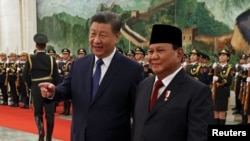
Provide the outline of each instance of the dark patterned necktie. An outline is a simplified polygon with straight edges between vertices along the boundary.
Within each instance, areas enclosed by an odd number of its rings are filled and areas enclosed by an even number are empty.
[[[98,59],[100,60],[97,60],[96,65],[96,69],[94,74],[93,77],[92,92],[92,100],[94,98],[99,87],[99,83],[101,75],[101,65],[104,63],[102,59]]]

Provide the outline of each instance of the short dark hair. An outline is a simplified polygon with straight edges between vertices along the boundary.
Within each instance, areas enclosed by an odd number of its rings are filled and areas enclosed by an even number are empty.
[[[116,34],[117,33],[119,33],[122,25],[122,21],[119,15],[113,12],[109,11],[100,11],[102,12],[97,12],[96,14],[91,17],[90,21],[90,25],[92,25],[93,22],[108,24],[111,24],[112,30],[112,32]]]

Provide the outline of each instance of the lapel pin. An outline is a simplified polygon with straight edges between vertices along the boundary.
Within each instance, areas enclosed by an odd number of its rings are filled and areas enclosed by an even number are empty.
[[[171,91],[169,90],[167,90],[165,94],[164,102],[165,101],[167,101],[169,96],[170,96]]]

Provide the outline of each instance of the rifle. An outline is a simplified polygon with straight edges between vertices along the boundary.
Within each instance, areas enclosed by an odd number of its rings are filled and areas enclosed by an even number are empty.
[[[245,87],[247,87],[246,82],[243,82],[243,86],[241,87],[243,87],[241,100],[241,104],[244,105],[245,97],[247,88]]]
[[[240,89],[238,97],[239,100],[241,101],[243,93],[243,81],[241,79],[240,85]]]
[[[241,94],[241,98],[240,101],[241,99],[241,104],[244,105],[246,94],[247,93],[249,92],[247,92],[248,90],[247,86],[248,88],[247,83],[248,82],[242,81],[243,85],[243,89]],[[244,68],[244,71],[242,72],[244,72],[242,77],[245,78],[247,77],[246,70],[248,74],[248,72],[248,68],[247,70],[246,66],[242,67]]]
[[[244,101],[244,105],[243,110],[244,110],[244,114],[246,114],[246,112],[248,109],[248,103],[249,105],[248,101],[249,103],[249,98],[250,86],[250,82],[247,82],[247,88],[245,97]],[[250,70],[248,67],[248,77],[250,77]]]
[[[215,99],[217,86],[216,83],[218,82],[214,81],[213,80],[212,93],[212,97],[213,103],[215,103]],[[217,76],[217,63],[216,66],[214,68],[213,76]]]
[[[7,86],[8,84],[8,80],[9,72],[6,72],[6,75],[4,85]],[[9,63],[7,59],[6,64],[6,69],[9,67]]]
[[[16,86],[17,87],[21,86],[20,85],[20,81],[19,83],[20,79],[20,71],[17,72]],[[21,67],[20,66],[20,62],[19,61],[15,64],[17,64],[17,68]]]

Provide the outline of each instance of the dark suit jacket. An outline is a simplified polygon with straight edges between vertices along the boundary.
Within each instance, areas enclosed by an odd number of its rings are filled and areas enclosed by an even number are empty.
[[[84,57],[78,59],[73,62],[72,63],[68,77],[64,79],[62,84],[58,85],[56,89],[55,99],[62,98],[71,98],[73,107],[72,117],[71,140],[74,141],[131,141],[131,124],[130,120],[134,104],[136,87],[143,78],[143,69],[138,63],[116,52],[96,94],[95,98],[92,101],[91,99],[93,68],[95,58],[93,54],[90,54]]]
[[[181,69],[173,79],[163,93],[159,98],[155,104],[151,112],[149,112],[149,102],[155,78],[154,76],[144,80],[138,87],[135,109],[134,120],[135,129],[134,134],[134,141],[138,141],[142,140],[147,141],[167,141],[165,140],[174,141],[207,141],[207,125],[213,123],[213,108],[210,88],[202,83],[192,78]],[[171,91],[168,100],[164,101],[166,89]]]

